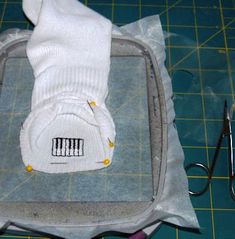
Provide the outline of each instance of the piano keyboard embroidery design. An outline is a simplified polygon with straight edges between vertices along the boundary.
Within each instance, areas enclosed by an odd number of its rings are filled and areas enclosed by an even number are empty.
[[[52,156],[61,157],[77,157],[84,156],[84,139],[76,138],[63,138],[57,137],[59,138],[53,138],[52,141]]]

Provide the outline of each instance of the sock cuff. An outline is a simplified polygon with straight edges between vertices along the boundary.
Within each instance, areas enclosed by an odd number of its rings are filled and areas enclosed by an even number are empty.
[[[63,68],[53,67],[39,75],[35,83],[33,91],[32,102],[32,109],[42,102],[59,97],[67,96],[81,99],[85,101],[96,101],[99,105],[103,104],[107,95],[108,87],[107,85],[109,70],[105,69],[100,69],[88,67],[65,67]]]

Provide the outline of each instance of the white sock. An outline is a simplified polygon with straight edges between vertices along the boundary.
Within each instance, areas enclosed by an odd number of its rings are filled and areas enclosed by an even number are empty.
[[[75,0],[24,0],[23,5],[25,13],[36,26],[27,46],[27,54],[34,71],[35,81],[32,98],[31,112],[23,125],[20,136],[22,157],[25,165],[30,169],[51,173],[59,173],[99,169],[110,165],[112,159],[115,136],[115,129],[112,119],[105,105],[105,100],[108,91],[107,84],[110,66],[111,30],[111,22],[92,10]]]

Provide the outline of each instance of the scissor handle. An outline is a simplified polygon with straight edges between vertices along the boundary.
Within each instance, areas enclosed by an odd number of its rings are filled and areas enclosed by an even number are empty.
[[[204,186],[202,190],[198,191],[191,191],[189,188],[189,194],[195,196],[199,196],[203,194],[207,191],[211,181],[211,172],[209,168],[205,165],[200,163],[192,163],[188,165],[185,167],[186,173],[189,169],[194,168],[199,168],[203,170],[205,173],[206,171],[207,177],[207,182],[205,186]]]

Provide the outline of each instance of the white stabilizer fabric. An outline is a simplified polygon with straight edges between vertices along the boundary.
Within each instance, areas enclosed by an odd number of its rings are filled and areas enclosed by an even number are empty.
[[[115,127],[111,116],[105,105],[105,101],[108,91],[107,84],[110,66],[111,36],[111,22],[82,4],[75,0],[23,0],[23,11],[36,26],[27,46],[27,54],[34,71],[35,81],[32,97],[31,113],[23,124],[20,137],[22,157],[25,165],[30,165],[35,170],[51,173],[62,173],[78,171],[94,170],[109,166],[111,162],[114,148],[109,145],[115,141]]]

